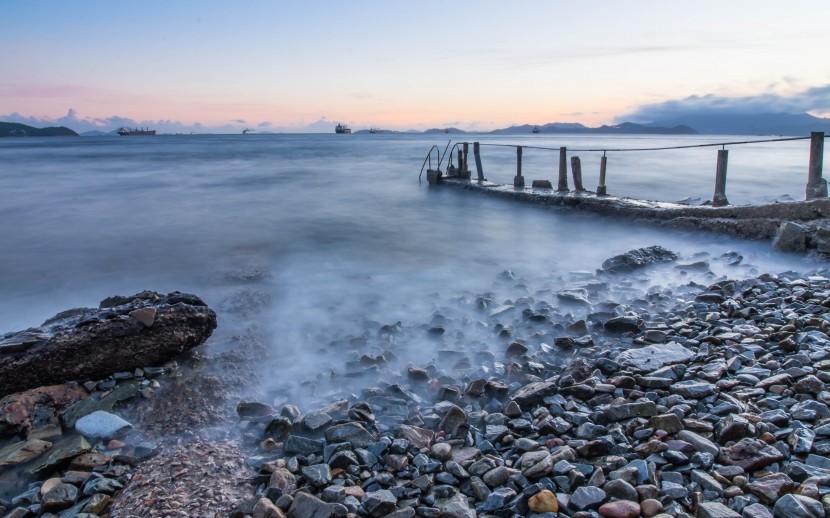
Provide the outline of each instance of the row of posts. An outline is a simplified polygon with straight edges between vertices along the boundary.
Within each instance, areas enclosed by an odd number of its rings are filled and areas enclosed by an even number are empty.
[[[822,178],[823,162],[823,153],[825,134],[821,132],[811,132],[811,139],[808,181],[806,191],[806,200],[828,197],[827,182]],[[726,194],[726,186],[728,150],[724,149],[718,150],[715,183],[715,190],[712,201],[712,206],[721,207],[729,204]],[[559,170],[557,192],[569,192],[567,168],[567,147],[560,147],[559,154]],[[570,160],[575,192],[585,192],[582,181],[581,163],[579,156],[574,156]],[[603,152],[600,165],[599,184],[597,188],[597,195],[603,196],[607,195],[606,179],[607,158]],[[458,150],[458,159],[462,176],[469,178],[468,159],[469,143],[463,143],[463,150]],[[526,185],[522,171],[522,146],[517,146],[517,168],[513,187],[522,188]],[[473,142],[473,151],[478,181],[485,181],[480,154],[480,146],[478,142]]]

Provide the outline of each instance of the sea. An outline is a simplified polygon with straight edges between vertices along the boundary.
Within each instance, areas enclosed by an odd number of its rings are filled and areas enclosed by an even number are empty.
[[[549,293],[566,285],[576,275],[589,276],[609,257],[639,247],[659,245],[679,253],[681,262],[710,261],[711,272],[695,282],[817,268],[811,259],[771,252],[769,243],[649,226],[622,220],[534,206],[453,188],[428,186],[423,165],[446,169],[450,149],[459,142],[480,142],[483,171],[488,181],[511,184],[516,169],[516,145],[524,145],[522,170],[526,180],[549,179],[556,185],[560,147],[607,150],[679,146],[760,139],[756,137],[714,136],[455,135],[360,133],[356,134],[162,135],[152,137],[0,138],[0,334],[36,326],[60,311],[76,307],[96,307],[103,298],[152,290],[166,293],[175,290],[197,294],[219,311],[219,330],[228,333],[252,326],[267,330],[269,357],[280,358],[312,351],[327,351],[308,360],[305,369],[318,369],[324,356],[339,362],[336,349],[319,349],[346,336],[359,336],[366,321],[407,325],[430,322],[441,307],[457,297],[491,291],[495,280],[507,275],[529,293]],[[712,198],[718,146],[645,152],[608,151],[607,186],[610,195],[698,204]],[[807,177],[810,141],[789,141],[730,146],[727,197],[735,205],[803,199]],[[601,151],[579,151],[585,185],[589,190],[597,187]],[[647,277],[655,285],[681,285],[692,282],[689,272],[666,268]],[[263,301],[256,312],[232,311],[246,300]],[[739,266],[717,259],[726,253],[742,257]]]

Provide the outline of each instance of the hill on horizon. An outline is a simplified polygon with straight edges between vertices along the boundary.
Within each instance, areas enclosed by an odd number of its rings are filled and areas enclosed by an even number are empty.
[[[55,127],[37,128],[20,123],[6,122],[0,122],[0,137],[15,137],[38,136],[80,136],[75,131],[63,126]]]

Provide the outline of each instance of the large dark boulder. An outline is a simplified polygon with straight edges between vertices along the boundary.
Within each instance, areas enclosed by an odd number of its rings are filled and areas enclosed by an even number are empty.
[[[678,258],[676,254],[660,246],[655,246],[648,247],[631,250],[625,253],[610,258],[603,262],[602,266],[602,270],[613,273],[622,273],[634,270],[654,263],[675,261]]]
[[[48,320],[41,327],[4,335],[0,339],[0,396],[37,387],[73,381],[100,380],[117,372],[130,371],[136,368],[161,364],[180,353],[204,343],[216,327],[216,315],[203,301],[194,295],[176,292],[165,295],[153,292],[143,292],[131,297],[112,297],[103,301],[99,309],[84,308],[65,311]]]

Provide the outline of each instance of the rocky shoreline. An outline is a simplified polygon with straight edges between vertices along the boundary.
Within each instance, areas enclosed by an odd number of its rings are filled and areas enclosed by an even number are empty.
[[[23,464],[35,480],[0,502],[0,516],[185,516],[322,517],[329,516],[414,517],[575,517],[824,518],[830,507],[830,270],[772,275],[755,271],[737,254],[681,258],[656,246],[608,259],[597,272],[572,272],[556,290],[528,290],[528,283],[507,270],[492,282],[499,290],[458,294],[441,301],[428,323],[363,323],[364,333],[334,341],[332,347],[348,346],[354,353],[341,369],[316,375],[313,394],[295,402],[271,392],[256,365],[266,351],[257,333],[235,336],[232,351],[205,355],[197,348],[162,368],[143,368],[95,382],[34,389],[0,399],[0,423],[11,422],[10,401],[33,408],[41,426],[7,427],[0,446],[0,489],[18,483]],[[73,400],[103,402],[104,430],[83,424],[67,427],[66,411]],[[661,267],[688,277],[689,282],[666,288],[651,281]],[[248,297],[250,303],[233,306],[239,314],[254,314],[263,297]],[[734,269],[738,279],[712,274],[714,264]],[[428,343],[435,358],[412,361]]]

